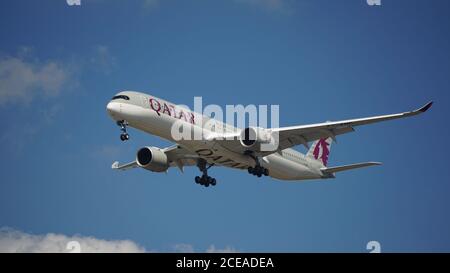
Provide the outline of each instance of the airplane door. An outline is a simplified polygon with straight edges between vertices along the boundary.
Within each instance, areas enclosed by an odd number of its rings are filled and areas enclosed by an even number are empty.
[[[149,99],[145,96],[141,96],[141,101],[142,107],[146,108],[150,108],[149,105]]]

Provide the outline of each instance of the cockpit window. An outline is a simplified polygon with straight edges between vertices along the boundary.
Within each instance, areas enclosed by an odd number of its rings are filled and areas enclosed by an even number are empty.
[[[125,95],[117,95],[113,97],[112,100],[120,99],[129,100],[129,97]]]

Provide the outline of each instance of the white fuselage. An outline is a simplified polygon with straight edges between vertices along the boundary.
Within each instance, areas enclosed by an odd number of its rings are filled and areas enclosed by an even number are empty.
[[[217,133],[217,128],[226,133],[233,133],[241,130],[231,125],[216,121],[197,113],[159,98],[147,94],[130,91],[124,91],[116,95],[126,95],[130,100],[119,99],[110,101],[107,106],[108,113],[116,121],[123,120],[127,121],[129,126],[176,143],[203,158],[210,164],[240,169],[245,169],[256,164],[254,157],[234,151],[228,147],[225,142],[218,142],[214,140],[208,140],[208,137],[215,133],[206,124],[214,124]],[[324,167],[321,162],[310,158],[295,150],[291,149],[285,149],[283,150],[263,157],[260,163],[263,167],[267,168],[271,177],[283,180],[299,180],[325,178],[320,169]],[[174,123],[180,121],[189,125],[192,131],[192,135],[198,134],[202,136],[202,139],[196,140],[177,140],[173,138],[172,130]]]

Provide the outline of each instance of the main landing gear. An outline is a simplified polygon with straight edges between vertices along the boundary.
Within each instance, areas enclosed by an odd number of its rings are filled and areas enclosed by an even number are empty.
[[[268,176],[269,174],[269,170],[261,165],[261,158],[253,156],[254,159],[256,163],[255,167],[249,167],[248,170],[249,173],[259,177],[263,176],[261,175]]]
[[[200,176],[196,176],[195,178],[195,182],[206,187],[209,187],[210,185],[215,186],[216,184],[216,179],[209,176],[207,172],[209,168],[213,166],[214,164],[207,166],[207,162],[205,160],[201,159],[200,159],[197,164],[198,167],[203,174],[200,178]]]
[[[268,169],[263,167],[259,165],[254,166],[256,167],[249,167],[248,170],[249,173],[259,177],[263,176],[261,175],[267,176],[269,175],[269,171]]]
[[[120,139],[123,141],[127,141],[129,138],[129,134],[127,132],[126,127],[128,124],[129,123],[124,120],[119,120],[121,121],[117,121],[117,125],[121,127],[121,129],[120,129],[122,133],[120,135]]]

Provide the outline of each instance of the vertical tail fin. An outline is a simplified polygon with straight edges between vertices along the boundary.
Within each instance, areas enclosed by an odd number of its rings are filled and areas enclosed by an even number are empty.
[[[314,142],[310,148],[307,154],[307,157],[309,157],[319,161],[325,166],[327,166],[328,161],[331,148],[332,138],[323,138]]]

